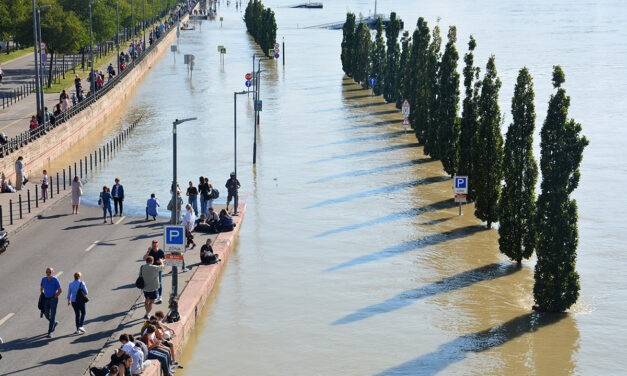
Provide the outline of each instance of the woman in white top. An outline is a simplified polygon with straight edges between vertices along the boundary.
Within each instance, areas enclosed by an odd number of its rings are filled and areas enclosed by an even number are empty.
[[[48,197],[49,178],[47,174],[47,170],[43,169],[43,175],[41,185],[41,195],[43,200],[45,201]]]
[[[186,212],[182,222],[182,224],[185,228],[185,230],[187,241],[187,248],[191,243],[193,249],[196,245],[193,240],[193,236],[191,233],[194,227],[196,220],[192,205],[188,204],[186,206]]]

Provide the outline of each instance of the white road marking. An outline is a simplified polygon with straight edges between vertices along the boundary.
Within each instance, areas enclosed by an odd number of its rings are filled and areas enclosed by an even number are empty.
[[[115,225],[116,225],[122,222],[126,217],[124,216],[120,217],[115,223]]]
[[[14,316],[14,313],[10,313],[8,314],[4,317],[5,318],[0,319],[0,326],[2,325],[12,317]]]
[[[98,245],[100,241],[98,240],[96,241],[95,241],[89,246],[85,249],[85,252],[89,252],[91,250],[97,245]]]

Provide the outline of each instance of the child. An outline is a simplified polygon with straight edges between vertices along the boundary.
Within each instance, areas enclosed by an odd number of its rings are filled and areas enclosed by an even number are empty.
[[[44,169],[43,171],[43,175],[41,185],[41,192],[42,198],[44,201],[47,200],[49,183],[49,178],[47,174],[47,170]]]

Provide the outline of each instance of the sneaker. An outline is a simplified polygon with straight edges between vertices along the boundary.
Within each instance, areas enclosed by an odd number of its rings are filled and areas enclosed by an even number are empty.
[[[145,221],[148,221],[150,219],[147,217],[146,216]]]
[[[82,333],[81,334],[85,333],[86,331],[84,327],[79,327],[78,331]]]
[[[147,315],[148,314],[144,315],[143,319],[148,320],[149,320],[149,316]]]
[[[162,299],[161,298],[157,298],[159,299],[156,299],[154,303],[156,304],[160,304],[162,303]]]
[[[106,220],[102,223],[106,224],[108,222]]]
[[[59,322],[57,321],[56,320],[54,324],[51,332],[54,332],[55,331],[57,326]]]
[[[83,333],[81,331],[77,329],[74,333],[74,334],[78,335]]]
[[[50,333],[49,332],[46,336],[46,338],[52,338],[52,334]]]
[[[189,268],[185,267],[181,269],[181,272],[186,272],[190,270]]]

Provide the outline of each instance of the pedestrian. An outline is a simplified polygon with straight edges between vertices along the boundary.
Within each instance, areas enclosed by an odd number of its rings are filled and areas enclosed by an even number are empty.
[[[208,196],[208,188],[205,184],[205,178],[202,176],[200,176],[199,179],[198,191],[199,191],[201,210],[201,214],[206,214],[207,210],[206,200]]]
[[[215,194],[214,189],[212,185],[207,177],[205,177],[205,184],[207,188],[207,195],[206,202],[207,212],[203,214],[206,214],[208,217],[208,211],[213,207],[214,195]]]
[[[212,242],[210,238],[207,238],[206,243],[201,247],[200,252],[200,259],[202,264],[212,264],[216,263],[220,261],[219,255],[214,253],[211,243]]]
[[[103,212],[103,218],[104,222],[102,223],[106,224],[107,223],[106,218],[107,211],[109,212],[110,222],[113,225],[112,216],[111,199],[111,195],[107,186],[103,186],[103,190],[100,194],[99,204],[103,205],[102,206]]]
[[[193,234],[191,233],[194,227],[196,219],[191,205],[187,203],[186,208],[186,212],[183,218],[182,224],[185,228],[185,234],[187,241],[186,247],[192,245],[191,249],[193,249],[196,245],[193,240],[194,238]]]
[[[151,215],[156,222],[156,216],[158,215],[157,208],[161,206],[160,205],[156,197],[156,193],[151,193],[151,197],[147,200],[146,211],[146,216],[145,220],[148,221],[149,219],[149,215],[150,217]]]
[[[148,320],[150,311],[152,310],[152,306],[157,297],[159,285],[159,271],[163,270],[163,265],[153,265],[154,260],[152,256],[148,256],[146,259],[146,264],[142,265],[140,269],[140,274],[144,281],[144,286],[143,291],[145,299],[144,305],[146,314],[145,313],[144,319]]]
[[[225,185],[228,191],[227,201],[226,206],[226,211],[228,212],[231,199],[234,199],[234,214],[237,214],[238,196],[238,191],[241,186],[240,183],[236,177],[236,173],[231,171],[230,177],[227,181]]]
[[[17,191],[21,190],[22,185],[24,177],[24,166],[23,157],[19,156],[16,161],[15,164],[16,181],[15,188]]]
[[[69,107],[69,96],[66,91],[67,90],[63,90],[61,94],[60,95],[60,99],[61,109],[64,113]]]
[[[74,272],[74,281],[70,282],[68,288],[67,301],[68,299],[68,306],[72,306],[75,314],[76,334],[85,334],[84,322],[86,313],[86,302],[82,298],[88,294],[88,290],[83,280],[81,280],[82,276],[82,272]]]
[[[177,223],[180,223],[181,219],[181,210],[183,203],[180,190],[177,189],[175,202],[171,199],[169,203],[168,202],[167,210],[171,211],[176,211],[173,216],[173,217],[177,219]]]
[[[49,180],[49,176],[47,175],[47,171],[45,168],[42,173],[43,173],[43,175],[41,185],[41,195],[44,202],[47,198],[48,194]]]
[[[158,244],[158,240],[154,239],[151,245],[143,257],[143,260],[145,260],[149,257],[153,257],[153,264],[158,266],[165,265],[165,254],[163,250],[159,248]],[[155,301],[156,304],[160,304],[162,300],[162,270],[159,270],[159,286],[157,290],[158,292]]]
[[[71,214],[79,214],[78,210],[80,203],[82,195],[83,195],[82,184],[79,177],[75,176],[71,184],[72,207],[73,213]]]
[[[118,215],[121,217],[123,213],[124,187],[120,183],[120,179],[116,176],[115,183],[111,190],[111,194],[113,198],[114,204],[114,216]]]
[[[59,321],[55,321],[58,302],[58,297],[62,294],[62,289],[58,279],[54,275],[54,271],[52,267],[48,267],[46,270],[46,275],[41,279],[40,288],[40,292],[43,293],[43,312],[46,318],[49,322],[47,338],[52,338],[52,334],[55,330]]]
[[[192,181],[189,181],[189,185],[186,192],[186,196],[188,196],[188,202],[192,207],[194,211],[195,215],[198,215],[198,189],[194,186]]]

